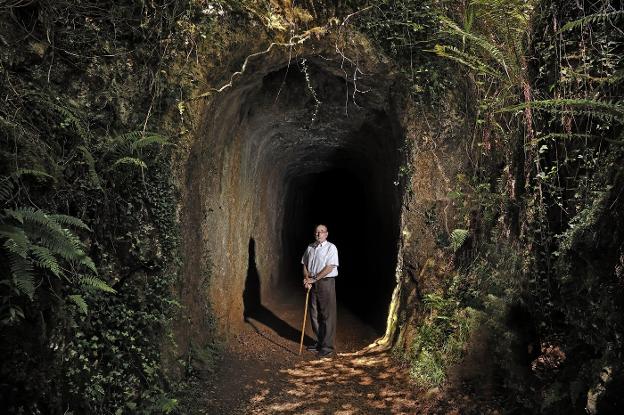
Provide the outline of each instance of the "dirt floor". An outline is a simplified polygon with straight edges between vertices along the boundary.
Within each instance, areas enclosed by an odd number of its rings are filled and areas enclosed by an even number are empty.
[[[407,369],[385,352],[374,351],[367,347],[377,338],[377,334],[344,307],[339,306],[336,355],[318,359],[315,354],[306,350],[299,356],[299,343],[305,295],[299,297],[294,295],[267,303],[248,320],[244,330],[229,342],[222,359],[212,376],[196,385],[191,412],[199,414],[251,414],[363,415],[372,414],[423,414],[498,413],[483,406],[477,408],[468,396],[458,395],[457,399],[447,400],[440,389],[420,390],[410,381]],[[304,344],[313,343],[311,330],[308,322]]]

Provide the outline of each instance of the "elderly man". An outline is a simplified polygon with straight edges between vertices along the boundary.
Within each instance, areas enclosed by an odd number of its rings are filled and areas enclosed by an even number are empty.
[[[317,339],[316,344],[308,346],[307,350],[316,350],[319,357],[330,356],[334,351],[334,342],[336,327],[336,311],[335,278],[338,274],[338,252],[336,246],[327,240],[328,232],[326,225],[319,224],[315,229],[315,242],[308,246],[301,260],[304,278],[303,283],[305,288],[310,290],[309,313],[313,331]]]

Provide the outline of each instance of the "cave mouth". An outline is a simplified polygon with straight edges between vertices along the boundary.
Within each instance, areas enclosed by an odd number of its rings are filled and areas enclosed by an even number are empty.
[[[325,171],[302,176],[294,179],[285,198],[285,215],[283,222],[282,242],[286,264],[281,276],[292,282],[292,275],[301,276],[301,266],[298,261],[305,246],[313,240],[313,230],[317,224],[325,224],[329,231],[329,240],[339,248],[339,275],[336,281],[337,301],[370,326],[381,336],[384,332],[390,298],[395,284],[394,271],[396,264],[397,246],[396,223],[391,224],[392,213],[391,204],[385,205],[371,194],[371,179],[363,171],[346,169],[340,162]],[[300,291],[300,277],[295,284]]]
[[[206,242],[203,255],[210,254],[212,265],[212,297],[216,313],[231,322],[242,321],[241,316],[249,316],[252,308],[292,294],[300,295],[302,277],[300,260],[305,247],[312,241],[315,224],[323,223],[329,227],[329,240],[337,245],[340,259],[339,274],[336,284],[338,302],[380,335],[384,333],[392,292],[396,284],[395,269],[399,252],[400,218],[404,184],[400,172],[404,159],[405,140],[390,93],[391,79],[385,74],[360,76],[359,85],[345,77],[338,61],[309,57],[304,64],[297,60],[240,84],[211,104],[204,122],[205,138],[193,152],[198,160],[192,161],[196,176],[205,186],[198,186],[196,197],[205,214],[200,219]],[[211,164],[215,166],[211,171],[204,167]]]

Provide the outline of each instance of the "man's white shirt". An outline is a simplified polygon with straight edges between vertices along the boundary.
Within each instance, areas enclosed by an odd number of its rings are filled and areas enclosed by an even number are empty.
[[[315,242],[308,246],[300,262],[306,266],[311,276],[314,277],[319,274],[326,265],[334,265],[332,271],[325,277],[334,277],[338,275],[338,271],[337,268],[339,264],[338,259],[338,252],[335,245],[328,241],[324,241],[323,243],[319,244]]]

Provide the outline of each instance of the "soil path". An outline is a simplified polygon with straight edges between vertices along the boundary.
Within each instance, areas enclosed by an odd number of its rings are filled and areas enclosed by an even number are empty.
[[[304,349],[302,356],[298,355],[300,333],[305,295],[298,293],[267,303],[248,320],[243,331],[230,341],[224,356],[208,385],[196,398],[196,413],[207,414],[307,414],[311,415],[400,414],[430,413],[430,405],[438,400],[429,392],[418,391],[410,381],[407,369],[399,365],[388,353],[367,351],[366,347],[378,337],[373,329],[363,323],[347,309],[339,305],[338,326],[336,344],[337,353],[331,357],[317,358],[315,354]],[[306,333],[306,344],[312,343],[311,330],[308,323]]]

